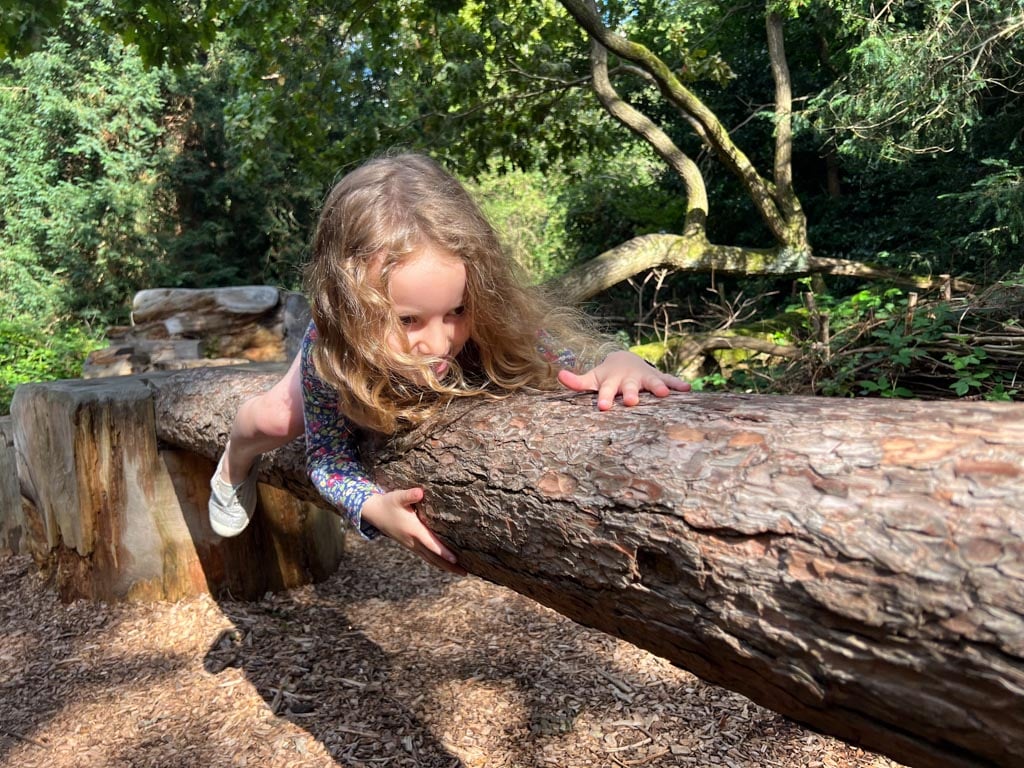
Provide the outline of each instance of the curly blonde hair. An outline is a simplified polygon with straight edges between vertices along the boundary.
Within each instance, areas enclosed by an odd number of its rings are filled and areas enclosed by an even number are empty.
[[[542,289],[526,284],[495,231],[464,187],[435,161],[419,154],[401,154],[372,160],[342,178],[328,194],[317,226],[304,279],[318,336],[312,357],[319,377],[337,390],[342,413],[360,426],[388,434],[423,421],[453,397],[480,395],[500,396],[524,389],[550,390],[557,387],[557,371],[541,352],[541,344],[555,352],[570,351],[579,365],[594,359],[609,346],[576,311],[556,305]],[[391,349],[386,341],[403,333],[388,296],[388,277],[394,269],[426,245],[441,247],[462,261],[466,270],[465,309],[469,316],[470,339],[443,382],[431,376],[427,362]]]

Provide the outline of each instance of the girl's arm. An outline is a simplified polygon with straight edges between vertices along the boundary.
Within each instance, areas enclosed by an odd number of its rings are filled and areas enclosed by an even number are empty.
[[[423,491],[417,488],[387,492],[371,480],[358,458],[356,435],[350,422],[339,411],[337,393],[317,376],[311,360],[312,343],[315,339],[315,329],[311,326],[303,341],[301,372],[306,441],[307,471],[315,489],[352,523],[364,538],[371,539],[384,533],[432,564],[450,572],[464,574],[455,557],[420,520],[413,506],[422,499]]]
[[[559,381],[568,388],[575,391],[598,391],[597,404],[599,410],[609,410],[613,405],[615,397],[621,394],[623,405],[632,406],[639,404],[639,393],[646,390],[658,397],[666,397],[671,391],[688,392],[691,385],[673,376],[663,373],[630,351],[622,350],[611,353],[597,366],[582,375],[563,369],[558,374]]]
[[[312,343],[315,339],[315,330],[310,330],[303,341],[301,368],[302,399],[305,427],[307,472],[315,488],[328,501],[357,529],[364,538],[371,539],[379,535],[379,530],[361,520],[362,506],[371,497],[385,492],[369,478],[358,458],[355,436],[350,422],[339,414],[337,393],[317,376],[311,360]]]

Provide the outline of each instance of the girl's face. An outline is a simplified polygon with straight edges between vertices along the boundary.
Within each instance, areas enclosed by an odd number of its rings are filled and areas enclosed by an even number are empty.
[[[389,289],[391,303],[402,324],[404,336],[388,338],[388,345],[393,351],[410,353],[417,356],[442,358],[431,366],[434,374],[441,381],[449,367],[449,362],[460,352],[470,336],[470,319],[465,309],[466,272],[463,262],[446,250],[432,245],[425,245],[413,253],[390,272]]]

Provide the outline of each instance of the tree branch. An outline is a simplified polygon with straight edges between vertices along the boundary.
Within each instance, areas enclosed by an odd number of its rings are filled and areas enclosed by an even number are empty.
[[[621,98],[614,88],[609,78],[607,58],[607,50],[595,39],[591,40],[591,63],[594,91],[604,108],[623,125],[650,145],[655,151],[684,182],[687,196],[685,232],[694,235],[703,234],[708,212],[708,198],[703,178],[697,166],[652,120]]]
[[[701,126],[703,133],[698,132],[729,170],[737,176],[745,186],[760,216],[779,243],[798,250],[809,250],[806,240],[793,240],[799,229],[795,230],[777,206],[774,186],[762,177],[747,157],[732,141],[727,131],[714,114],[695,94],[683,85],[664,62],[644,46],[614,33],[604,25],[593,0],[559,0],[565,8],[588,34],[617,56],[633,63],[650,73],[665,98],[689,115]]]
[[[776,13],[768,13],[766,20],[767,38],[770,62],[775,86],[775,145],[774,178],[776,190],[776,199],[787,220],[793,221],[794,215],[793,204],[796,200],[792,183],[792,95],[790,75],[784,45],[782,18]]]
[[[645,270],[665,266],[686,272],[715,272],[723,274],[797,276],[812,274],[839,275],[890,281],[897,284],[921,288],[937,288],[949,283],[955,290],[969,291],[973,286],[965,281],[907,275],[888,269],[848,260],[817,257],[782,247],[765,249],[711,244],[701,235],[649,234],[636,237],[576,267],[552,281],[559,296],[572,303],[583,302],[603,291]]]

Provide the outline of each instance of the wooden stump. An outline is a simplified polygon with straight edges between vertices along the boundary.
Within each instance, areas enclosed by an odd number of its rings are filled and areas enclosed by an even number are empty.
[[[174,599],[204,591],[248,598],[326,578],[337,566],[342,556],[343,533],[336,515],[270,486],[260,485],[258,512],[251,527],[236,539],[222,539],[210,530],[206,511],[214,462],[191,452],[158,448],[152,390],[139,376],[112,379],[58,382],[19,386],[12,404],[20,486],[28,502],[23,545],[45,566],[54,570],[62,600],[84,598],[105,600]]]
[[[10,416],[0,417],[0,553],[19,554],[23,552],[26,522],[18,484],[13,432],[13,421]]]

